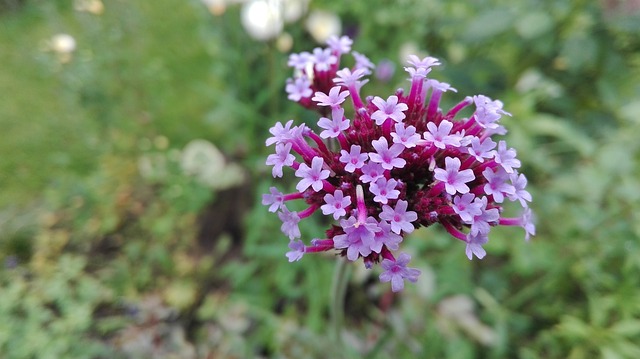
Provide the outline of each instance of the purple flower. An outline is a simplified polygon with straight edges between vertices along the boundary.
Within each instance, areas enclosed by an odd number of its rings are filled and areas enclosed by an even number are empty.
[[[392,232],[391,227],[389,223],[383,220],[379,223],[379,227],[381,230],[375,233],[373,243],[370,247],[372,251],[376,253],[381,253],[383,246],[390,250],[399,250],[399,245],[402,241],[402,236]]]
[[[289,139],[290,139],[292,135],[292,131],[291,126],[293,124],[293,120],[289,120],[284,127],[279,121],[268,131],[274,136],[266,139],[266,145],[269,146],[275,143],[279,143],[284,142]]]
[[[409,55],[408,58],[407,62],[412,65],[416,68],[421,68],[428,69],[432,67],[433,66],[437,66],[441,65],[440,61],[436,58],[432,57],[426,57],[422,59],[415,55]]]
[[[288,62],[288,66],[292,67],[298,70],[305,70],[308,65],[313,61],[311,54],[308,52],[302,52],[299,54],[294,53],[290,54]]]
[[[310,87],[310,81],[305,77],[300,77],[288,82],[285,89],[288,94],[288,99],[292,101],[297,102],[301,100],[302,98],[306,98],[310,97],[313,93],[312,89]]]
[[[421,272],[419,270],[412,268],[406,268],[411,258],[408,254],[402,252],[396,260],[384,259],[381,264],[382,268],[386,271],[380,274],[379,279],[383,282],[391,282],[392,291],[395,292],[401,291],[404,287],[404,280],[407,280],[411,282],[416,282]]]
[[[346,208],[351,205],[351,196],[344,196],[342,190],[336,190],[333,194],[327,193],[324,197],[325,204],[320,207],[324,215],[328,215],[332,214],[334,219],[337,220],[341,217],[346,216]]]
[[[498,127],[497,121],[499,120],[502,114],[507,114],[505,115],[511,116],[511,114],[502,110],[503,105],[501,101],[497,100],[493,101],[489,98],[483,95],[478,95],[473,97],[473,100],[476,106],[476,111],[474,115],[476,120],[481,126],[485,128],[494,129]]]
[[[406,160],[398,157],[402,152],[405,146],[398,144],[393,144],[390,148],[386,139],[387,138],[381,137],[377,140],[373,140],[372,144],[376,152],[370,152],[369,155],[370,160],[376,163],[380,163],[384,169],[390,170],[395,167],[399,168],[403,168],[406,164]]]
[[[436,80],[430,79],[425,82],[425,83],[428,88],[432,88],[437,91],[444,92],[450,91],[455,92],[457,92],[457,90],[447,83],[438,81]]]
[[[347,130],[349,127],[350,121],[344,117],[344,109],[339,107],[332,110],[332,121],[325,117],[321,117],[318,122],[318,127],[326,129],[320,133],[320,137],[325,138],[334,138],[339,136],[341,132]]]
[[[341,150],[341,156],[338,160],[342,163],[345,163],[345,171],[352,173],[357,169],[363,167],[366,160],[369,155],[361,153],[361,147],[358,145],[352,145],[349,153],[345,150]]]
[[[535,235],[536,231],[536,228],[534,222],[534,215],[530,208],[527,207],[523,212],[521,219],[521,225],[522,227],[525,231],[525,241],[529,241],[531,236]]]
[[[499,164],[501,164],[507,173],[513,173],[515,168],[519,168],[521,164],[519,160],[516,157],[516,153],[515,149],[511,148],[507,149],[505,141],[501,140],[498,144],[498,149],[495,154],[494,161]]]
[[[395,70],[395,65],[392,61],[388,60],[383,60],[379,62],[375,72],[375,77],[383,82],[387,82],[391,80],[394,74]]]
[[[490,168],[485,169],[482,174],[486,178],[487,182],[484,187],[484,191],[487,195],[491,195],[496,203],[502,203],[504,200],[504,194],[511,195],[515,194],[515,188],[510,184],[506,182],[509,180],[509,175],[502,167],[498,167],[495,172]]]
[[[405,103],[398,103],[398,97],[394,95],[388,97],[387,101],[377,96],[373,98],[372,103],[379,109],[371,115],[371,119],[376,121],[376,124],[379,126],[383,124],[387,119],[391,119],[396,122],[401,122],[406,116],[403,111],[407,111],[408,107]]]
[[[460,196],[458,195],[453,198],[453,203],[452,207],[456,213],[460,216],[461,220],[466,223],[471,223],[474,217],[482,214],[482,204],[478,202],[474,201],[475,195],[471,193],[467,193]]]
[[[466,243],[467,241],[465,252],[469,260],[472,260],[474,254],[478,259],[482,259],[486,254],[486,252],[482,246],[488,242],[488,237],[486,233],[471,234],[471,233],[467,236]]]
[[[494,151],[492,151],[496,146],[497,144],[489,138],[485,138],[481,143],[481,139],[477,137],[473,137],[470,143],[471,147],[467,148],[467,153],[474,157],[476,161],[480,162],[480,163],[484,162],[484,158],[490,158],[494,156]]]
[[[398,258],[393,252],[398,251],[405,236],[419,226],[441,225],[452,237],[466,242],[465,254],[470,258],[483,258],[489,234],[493,226],[518,226],[524,228],[526,241],[536,232],[528,203],[533,199],[526,189],[527,178],[516,170],[521,166],[514,150],[492,136],[506,133],[506,129],[498,123],[502,115],[511,115],[504,111],[502,102],[481,95],[464,97],[448,110],[442,110],[441,98],[456,91],[450,84],[430,78],[432,71],[440,62],[432,57],[409,56],[406,70],[411,76],[409,90],[399,89],[394,93],[363,96],[361,91],[375,65],[365,56],[351,50],[352,42],[349,37],[336,37],[327,40],[330,47],[291,55],[288,62],[295,70],[285,89],[288,97],[306,108],[317,112],[318,134],[304,124],[293,126],[293,121],[278,123],[271,129],[266,145],[276,145],[275,153],[267,156],[267,164],[273,165],[272,174],[276,177],[283,176],[285,166],[290,167],[299,179],[294,193],[283,194],[273,187],[261,200],[272,212],[276,211],[282,222],[281,229],[291,240],[286,257],[295,262],[307,253],[333,250],[352,261],[362,258],[367,269],[378,263],[384,268],[379,279],[390,282],[394,291],[402,290],[405,280],[416,281],[419,271],[407,267],[410,257],[402,252]],[[329,216],[325,220],[340,222],[328,226],[325,239],[314,239],[308,248],[300,239],[299,221],[312,215]],[[520,205],[526,209],[520,218],[504,218],[505,206]],[[285,204],[293,200],[304,202],[307,208],[299,212],[290,212]],[[349,52],[355,57],[355,66],[347,67],[339,61]],[[467,107],[474,112],[468,117],[461,115]],[[351,121],[345,117],[345,113],[353,114]]]
[[[276,145],[276,154],[272,154],[268,156],[266,163],[268,165],[273,165],[272,172],[273,177],[282,177],[283,173],[282,169],[284,165],[285,166],[291,166],[295,160],[295,156],[290,153],[292,147],[291,143],[284,144],[280,143]]]
[[[394,143],[400,144],[407,148],[411,148],[415,147],[420,139],[420,135],[416,133],[416,128],[413,126],[409,126],[405,127],[403,123],[396,123],[395,126],[395,132],[391,133],[392,138]]]
[[[473,181],[475,177],[471,169],[460,170],[461,163],[459,158],[445,157],[445,169],[435,168],[434,171],[434,178],[445,183],[445,189],[448,194],[453,195],[457,193],[465,194],[470,190],[466,183]]]
[[[368,57],[355,51],[350,52],[353,56],[356,62],[355,67],[357,69],[361,69],[365,70],[368,75],[370,73],[370,69],[374,69],[375,65],[370,61]]]
[[[324,93],[320,92],[316,92],[312,100],[318,102],[318,106],[329,106],[334,107],[339,105],[344,102],[344,101],[348,95],[348,91],[344,91],[340,92],[342,86],[335,86],[330,89],[330,91],[328,95]]]
[[[478,202],[480,206],[481,211],[479,215],[474,216],[473,220],[469,224],[471,225],[470,230],[470,235],[477,235],[480,233],[489,234],[491,224],[497,222],[499,218],[499,212],[497,208],[493,208],[489,209],[486,208],[488,203],[487,197],[483,197],[474,199],[474,202]]]
[[[262,205],[269,205],[269,212],[275,212],[279,209],[284,205],[284,194],[278,190],[274,187],[270,187],[270,194],[263,194]]]
[[[389,199],[397,199],[400,193],[401,192],[395,189],[398,183],[396,180],[392,179],[387,180],[384,178],[382,178],[373,183],[370,186],[370,192],[375,195],[373,200],[378,203],[387,204]]]
[[[431,122],[427,124],[428,132],[424,132],[424,139],[429,143],[433,143],[433,145],[441,149],[445,149],[447,145],[458,147],[460,146],[460,140],[459,136],[454,135],[450,135],[450,132],[453,127],[453,123],[443,119],[439,126],[437,126]]]
[[[286,257],[287,257],[289,262],[299,261],[303,256],[305,251],[305,247],[304,243],[300,240],[293,241],[293,240],[289,243],[288,247],[292,250],[286,253]]]
[[[301,237],[301,234],[298,225],[300,218],[297,212],[293,211],[294,212],[290,211],[284,206],[281,207],[281,212],[278,213],[279,219],[283,222],[281,226],[281,230],[284,234],[288,236],[290,240]]]
[[[398,235],[402,231],[405,233],[411,233],[415,228],[412,223],[417,220],[417,213],[413,211],[407,211],[408,202],[403,200],[398,200],[394,209],[387,205],[383,205],[381,215],[380,213],[380,218],[389,222],[391,226],[391,230]]]
[[[351,52],[351,48],[353,41],[349,37],[345,36],[339,38],[334,35],[327,40],[327,44],[331,49],[339,54],[343,54]]]
[[[361,169],[363,173],[358,179],[364,183],[374,182],[381,178],[384,178],[384,169],[379,163],[371,162],[367,162]]]
[[[315,156],[312,160],[312,165],[310,168],[306,163],[302,163],[295,173],[296,177],[302,178],[296,187],[298,191],[302,192],[311,186],[316,193],[323,188],[323,180],[329,177],[330,171],[322,169],[324,162],[323,158]]]
[[[365,69],[356,69],[353,73],[348,67],[336,72],[337,77],[338,78],[334,79],[334,83],[350,88],[353,87],[360,87],[361,83],[360,78],[367,74]]]
[[[378,225],[378,222],[372,217],[368,217],[365,221],[361,221],[352,216],[346,220],[341,220],[341,226],[344,230],[345,234],[334,236],[334,246],[339,249],[343,248],[347,248],[347,257],[350,261],[354,261],[360,256],[368,256],[371,252],[371,245],[373,244],[375,233],[381,230]]]
[[[320,72],[327,71],[330,69],[332,65],[336,64],[338,60],[336,56],[331,53],[331,49],[327,49],[315,48],[313,51],[312,60],[315,64],[314,66],[315,70]]]
[[[511,201],[519,200],[522,207],[526,208],[528,207],[527,200],[528,202],[532,201],[532,195],[524,189],[527,185],[527,180],[524,174],[519,174],[516,172],[510,174],[510,179],[513,185],[514,193],[507,195]]]

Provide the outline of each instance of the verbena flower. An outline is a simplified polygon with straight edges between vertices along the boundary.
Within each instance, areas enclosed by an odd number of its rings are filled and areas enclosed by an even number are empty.
[[[498,225],[523,227],[527,241],[535,232],[532,213],[528,206],[533,197],[526,189],[527,178],[517,170],[521,165],[514,148],[509,148],[504,140],[495,141],[491,138],[507,132],[498,122],[503,115],[510,116],[501,102],[482,95],[467,97],[447,111],[440,109],[440,99],[445,92],[456,91],[450,85],[428,78],[433,67],[441,64],[436,58],[410,56],[406,69],[411,86],[407,94],[401,89],[388,96],[362,96],[360,92],[374,66],[366,56],[351,50],[352,41],[345,37],[328,40],[329,47],[291,55],[288,62],[297,76],[287,81],[287,92],[293,101],[320,113],[316,126],[294,125],[293,119],[283,124],[279,122],[269,131],[273,135],[265,141],[267,146],[275,145],[275,152],[266,159],[274,177],[282,177],[284,168],[289,167],[298,179],[296,192],[285,194],[272,187],[269,194],[263,195],[263,203],[282,220],[282,231],[290,239],[288,261],[299,261],[305,254],[333,250],[353,261],[361,258],[368,269],[379,262],[383,270],[379,280],[390,283],[393,291],[402,290],[405,281],[415,282],[420,272],[407,266],[411,258],[407,253],[396,254],[405,236],[420,227],[426,227],[439,223],[453,237],[463,242],[467,258],[483,258],[491,229]],[[329,227],[324,238],[313,239],[305,245],[297,223],[317,212],[338,222]],[[503,204],[506,200],[522,208],[522,215],[514,218],[503,217]],[[299,213],[286,208],[289,201],[304,201],[308,207]],[[341,67],[341,63],[350,53],[353,57],[354,67]],[[461,110],[471,106],[474,112],[467,119],[458,115]]]

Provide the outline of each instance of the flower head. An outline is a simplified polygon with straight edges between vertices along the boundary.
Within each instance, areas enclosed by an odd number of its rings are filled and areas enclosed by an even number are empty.
[[[283,176],[285,168],[291,168],[299,180],[294,193],[284,194],[272,187],[261,201],[282,220],[282,231],[290,240],[288,256],[290,261],[298,261],[307,253],[333,250],[353,261],[361,258],[368,268],[378,263],[382,268],[380,281],[391,282],[392,291],[402,290],[405,281],[415,282],[421,272],[407,267],[410,257],[404,253],[394,256],[406,236],[418,228],[439,224],[452,236],[464,243],[467,258],[483,258],[487,253],[483,247],[488,241],[491,230],[497,226],[522,226],[527,241],[535,232],[526,177],[517,171],[521,166],[514,149],[494,137],[507,132],[498,122],[505,113],[502,102],[483,95],[466,97],[445,113],[441,108],[440,97],[455,91],[449,84],[428,78],[433,68],[441,63],[432,57],[409,56],[406,70],[410,75],[411,88],[406,94],[402,89],[389,96],[361,96],[360,91],[374,67],[367,57],[351,50],[352,42],[348,37],[331,37],[326,48],[289,56],[289,65],[295,68],[296,77],[287,82],[287,92],[290,99],[321,114],[317,122],[319,134],[303,124],[294,127],[293,122],[277,123],[270,131],[271,135],[266,141],[267,146],[275,144],[275,152],[266,159],[275,177]],[[302,242],[298,222],[317,212],[337,222],[326,231],[326,238],[312,240],[308,247]],[[514,218],[502,217],[503,207],[512,203],[524,209],[521,216]],[[293,200],[306,202],[308,208],[299,212],[288,211],[286,203]],[[349,52],[355,57],[356,65],[349,68],[341,67],[340,59]],[[466,118],[456,115],[468,106],[476,107],[473,114]]]

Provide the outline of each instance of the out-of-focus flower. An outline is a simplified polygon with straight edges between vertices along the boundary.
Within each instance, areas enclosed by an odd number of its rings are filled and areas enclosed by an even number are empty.
[[[436,58],[407,55],[410,91],[399,89],[391,96],[369,96],[363,101],[360,90],[370,69],[362,54],[352,53],[357,61],[353,68],[340,68],[341,58],[351,52],[351,39],[334,36],[327,41],[329,48],[290,55],[289,65],[295,69],[296,78],[288,80],[287,89],[290,99],[321,114],[317,124],[323,130],[319,135],[304,124],[293,126],[293,119],[283,124],[278,122],[270,131],[273,136],[266,140],[267,147],[275,144],[275,152],[266,159],[274,177],[283,176],[283,167],[290,167],[299,179],[294,193],[284,194],[273,188],[263,198],[263,203],[283,221],[282,230],[291,241],[287,255],[290,261],[298,261],[307,253],[335,250],[352,261],[362,258],[367,268],[379,262],[384,270],[380,277],[381,282],[391,282],[392,291],[402,290],[405,281],[415,282],[420,271],[408,267],[410,256],[404,253],[394,255],[404,237],[420,226],[426,227],[439,223],[450,235],[464,243],[466,257],[483,259],[491,228],[498,225],[523,227],[526,240],[536,232],[528,202],[533,199],[526,189],[526,177],[518,171],[520,164],[515,151],[502,140],[494,141],[490,137],[505,133],[498,120],[504,115],[511,116],[503,108],[502,102],[480,95],[465,98],[446,112],[440,108],[441,96],[448,91],[456,92],[450,85],[428,78],[432,68],[441,64]],[[307,247],[300,239],[299,222],[318,211],[338,222],[326,231],[324,239],[314,239]],[[502,217],[503,205],[507,200],[522,208],[522,215],[515,218]],[[288,202],[301,199],[309,206],[300,212],[292,211],[287,207]],[[458,112],[469,106],[476,107],[471,116],[459,119]],[[350,101],[354,111],[344,111]]]
[[[180,161],[181,167],[186,174],[194,177],[202,184],[215,189],[222,189],[227,188],[239,183],[243,180],[244,175],[240,167],[231,163],[227,163],[222,153],[211,143],[205,140],[197,139],[188,143],[183,150]]]
[[[75,50],[77,45],[75,39],[71,35],[62,33],[54,35],[49,41],[47,48],[51,51],[55,53],[61,63],[66,63],[70,61]]]
[[[104,5],[101,0],[74,0],[74,9],[81,12],[87,12],[96,15],[101,15],[104,11]]]
[[[383,60],[379,62],[377,67],[375,71],[375,76],[379,81],[387,82],[391,80],[395,72],[395,65],[392,61],[388,60]]]
[[[342,29],[341,22],[339,18],[336,14],[329,12],[317,10],[318,11],[312,11],[307,18],[306,25],[307,30],[317,42],[322,43],[326,42],[331,36],[336,36],[340,34]]]
[[[241,11],[241,23],[250,36],[258,40],[264,41],[276,38],[282,31],[284,24],[283,15],[281,11],[279,1],[259,0],[253,0],[244,4]]]

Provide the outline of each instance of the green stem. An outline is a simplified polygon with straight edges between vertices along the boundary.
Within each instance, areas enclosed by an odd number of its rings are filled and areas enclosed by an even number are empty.
[[[343,352],[342,330],[344,322],[345,304],[345,298],[347,285],[351,270],[351,266],[349,265],[347,260],[343,258],[339,258],[337,261],[333,279],[331,293],[332,297],[331,306],[331,318],[333,333],[333,339],[337,346],[338,351]]]

